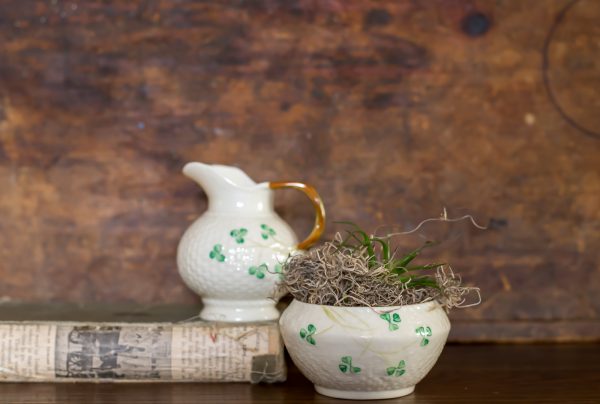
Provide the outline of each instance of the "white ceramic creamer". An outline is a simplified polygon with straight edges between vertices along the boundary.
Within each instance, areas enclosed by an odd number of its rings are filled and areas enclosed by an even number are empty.
[[[241,170],[235,167],[192,162],[185,165],[183,173],[198,183],[204,190],[208,198],[208,210],[195,221],[184,234],[178,246],[177,259],[179,273],[187,285],[202,297],[203,305],[200,317],[205,320],[231,322],[261,321],[277,319],[279,315],[275,305],[280,297],[276,295],[277,285],[282,275],[282,264],[292,252],[308,247],[318,240],[324,229],[325,212],[321,199],[313,187],[299,182],[265,182],[257,184]],[[310,235],[300,244],[291,228],[273,210],[273,190],[279,188],[293,188],[303,191],[309,198],[314,206],[316,214],[315,225]]]

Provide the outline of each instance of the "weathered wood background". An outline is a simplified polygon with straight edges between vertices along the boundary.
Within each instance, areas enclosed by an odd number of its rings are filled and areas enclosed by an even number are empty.
[[[450,240],[439,251],[468,282],[480,285],[484,299],[480,307],[453,312],[455,340],[600,339],[600,2],[596,0],[498,1],[366,1],[362,0],[234,1],[0,1],[0,296],[3,300],[79,302],[195,303],[197,298],[183,285],[175,269],[175,247],[185,227],[207,207],[201,189],[179,174],[184,163],[191,160],[238,165],[257,180],[302,180],[316,185],[325,200],[330,220],[352,220],[370,229],[385,223],[404,230],[447,207],[450,215],[472,214],[490,229],[481,231],[466,225],[427,227],[425,231]],[[308,232],[313,218],[305,200],[292,192],[281,192],[278,209],[300,234]]]

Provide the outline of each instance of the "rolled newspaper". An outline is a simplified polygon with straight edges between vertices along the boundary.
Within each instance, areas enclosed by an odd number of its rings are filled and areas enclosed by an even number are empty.
[[[0,322],[0,381],[55,382],[91,381],[104,382],[275,382],[285,380],[285,365],[282,345],[277,323],[229,324],[204,322],[168,323],[95,323],[73,322],[6,322]]]

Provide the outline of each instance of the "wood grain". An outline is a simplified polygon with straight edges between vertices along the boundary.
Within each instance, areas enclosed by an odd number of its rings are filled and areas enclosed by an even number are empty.
[[[301,181],[313,184],[321,193],[328,211],[328,236],[335,232],[334,220],[352,220],[372,230],[383,223],[406,229],[446,208],[452,216],[471,213],[490,228],[485,233],[465,225],[425,227],[426,236],[448,241],[434,254],[449,261],[467,282],[481,286],[484,302],[479,307],[452,313],[455,324],[468,324],[451,338],[470,341],[500,333],[505,340],[535,337],[540,331],[522,324],[544,324],[548,329],[542,339],[598,339],[600,315],[598,251],[600,247],[599,71],[600,3],[592,0],[550,0],[539,2],[455,0],[449,1],[191,1],[1,1],[0,5],[0,297],[8,300],[81,302],[194,303],[198,300],[182,283],[175,269],[175,249],[182,232],[207,206],[201,190],[179,173],[184,163],[191,160],[238,165],[259,181]],[[309,205],[291,191],[279,194],[277,208],[301,236],[308,234],[313,220]],[[405,239],[402,246],[413,247],[418,240]]]
[[[526,402],[547,403],[597,403],[600,399],[600,391],[596,387],[600,352],[599,345],[475,345],[471,346],[459,345],[447,346],[435,367],[417,387],[414,393],[401,399],[376,401],[382,403],[522,403]],[[315,393],[311,383],[301,375],[295,366],[291,365],[288,380],[284,383],[268,385],[232,384],[120,384],[0,384],[0,398],[14,404],[86,403],[90,402],[151,404],[214,402],[225,403],[296,403],[300,402],[333,403],[341,402]]]

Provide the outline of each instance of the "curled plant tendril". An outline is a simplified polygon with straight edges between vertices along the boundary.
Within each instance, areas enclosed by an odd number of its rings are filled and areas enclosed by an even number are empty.
[[[408,235],[414,233],[420,229],[426,223],[439,221],[444,222],[457,222],[465,220],[469,220],[472,224],[475,227],[482,230],[486,230],[487,227],[482,226],[477,223],[472,215],[465,215],[461,217],[455,218],[448,218],[447,211],[444,207],[442,214],[437,218],[429,218],[422,221],[414,228],[407,231],[387,234],[385,237],[388,238],[401,235]],[[378,231],[376,229],[375,233]]]

